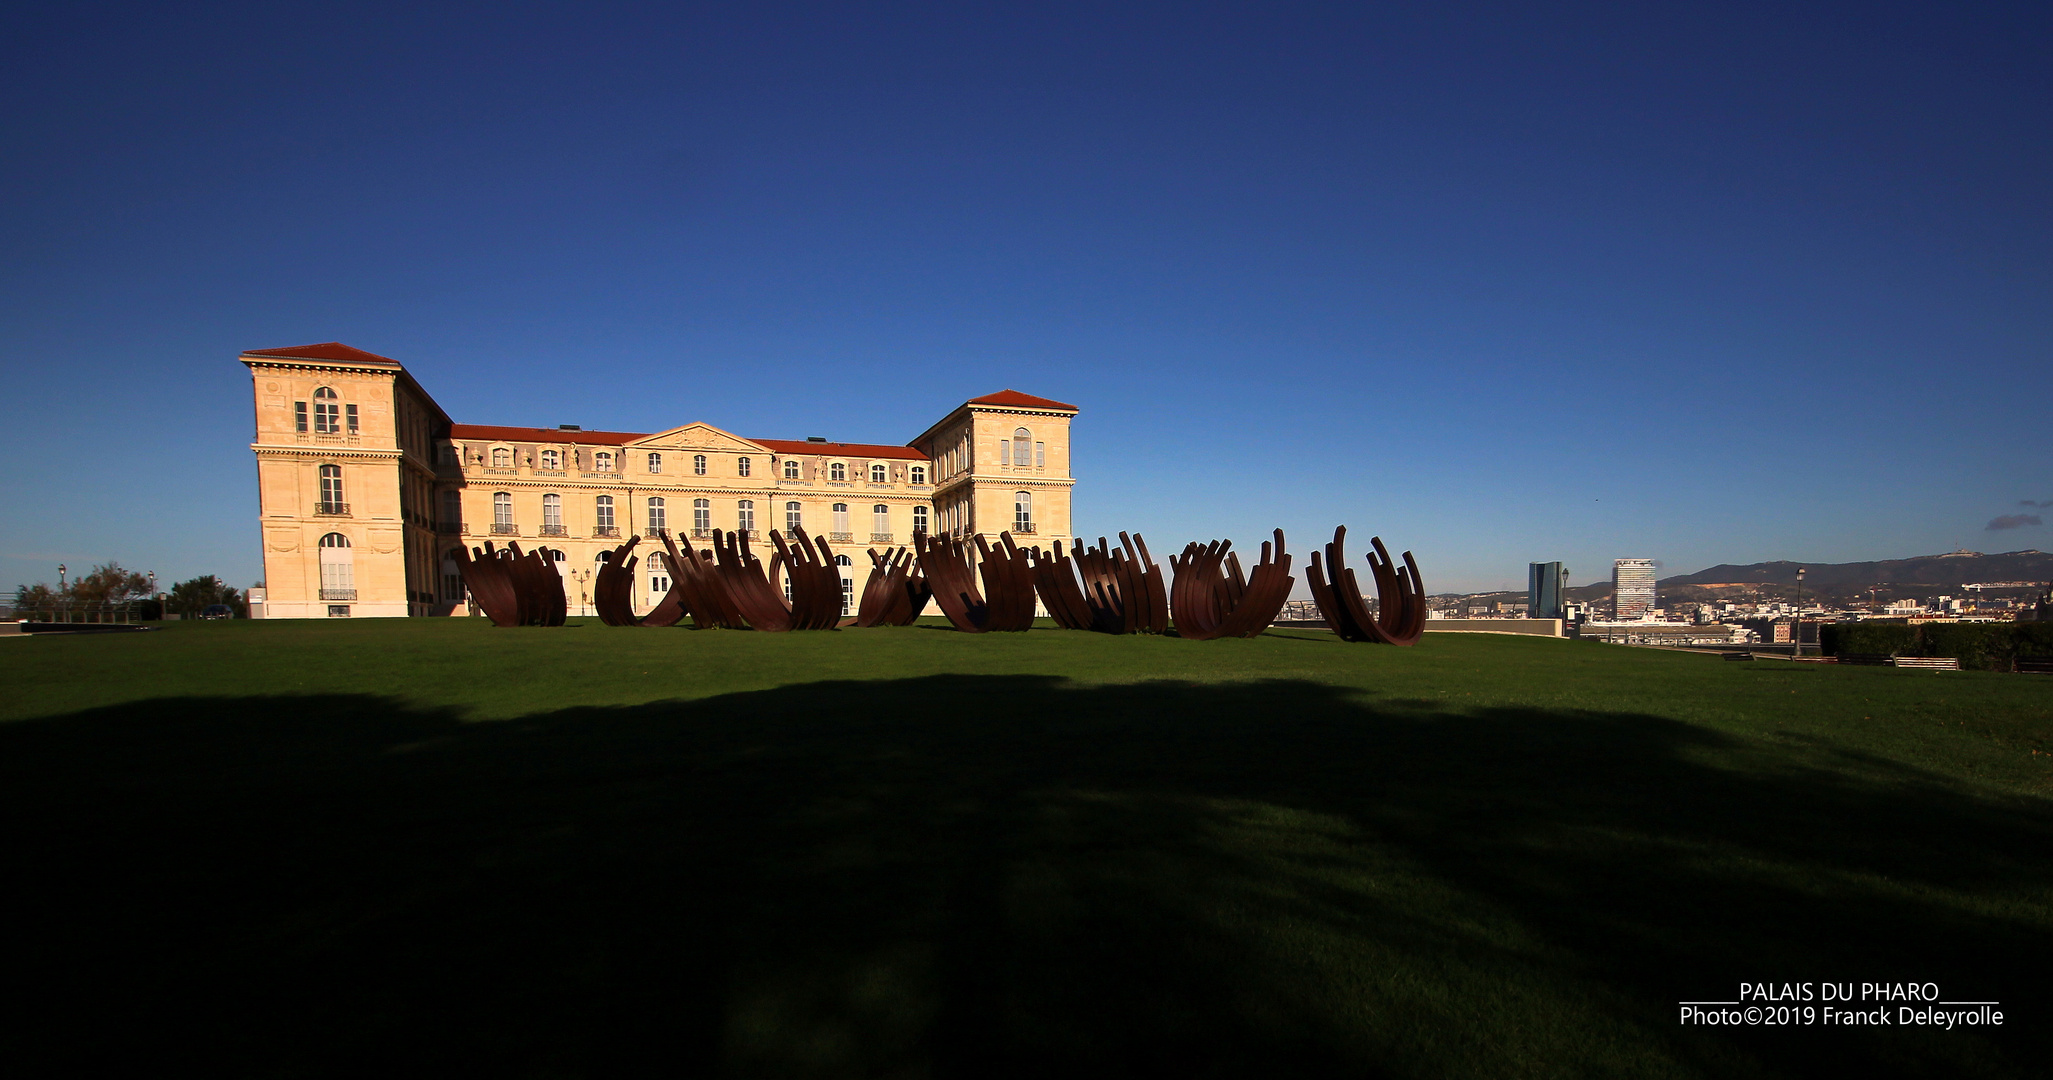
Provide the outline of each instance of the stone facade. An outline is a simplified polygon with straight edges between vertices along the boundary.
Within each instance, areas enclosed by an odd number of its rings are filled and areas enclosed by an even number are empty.
[[[589,612],[590,582],[602,557],[626,537],[666,530],[682,539],[706,540],[712,530],[746,529],[767,556],[769,530],[799,525],[828,541],[845,561],[844,584],[852,598],[870,564],[862,549],[909,543],[915,529],[992,538],[1007,530],[1023,545],[1070,539],[1070,405],[1009,390],[964,402],[909,445],[745,438],[699,422],[655,434],[455,424],[396,361],[337,343],[244,352],[253,378],[267,618],[307,618],[460,614],[467,610],[452,551],[491,540],[552,549],[564,571],[572,612]],[[668,586],[668,575],[645,541],[635,587],[637,606],[646,609]]]

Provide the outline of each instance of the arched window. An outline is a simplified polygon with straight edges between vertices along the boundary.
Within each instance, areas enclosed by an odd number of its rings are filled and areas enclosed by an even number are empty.
[[[608,536],[615,535],[616,526],[614,514],[614,500],[612,496],[598,496],[595,501],[595,527],[599,530],[599,534]]]
[[[614,455],[610,452],[600,451],[594,453],[595,471],[602,472],[614,472]]]
[[[515,531],[511,495],[507,492],[497,492],[492,496],[494,517],[493,531],[497,534],[511,534]]]
[[[348,510],[344,495],[342,480],[342,470],[338,465],[324,464],[319,467],[319,503],[316,513],[329,514],[347,514]]]
[[[879,484],[888,483],[888,467],[880,463],[873,463],[870,467],[870,482]]]
[[[702,454],[696,454],[693,459],[693,470],[695,475],[706,475],[708,470],[708,459],[706,455]]]
[[[652,452],[647,455],[647,471],[652,474],[660,474],[662,471],[662,458],[661,454]]]
[[[1013,437],[1013,457],[1012,464],[1016,467],[1026,467],[1032,465],[1032,433],[1023,426],[1015,430]]]
[[[794,458],[787,458],[782,462],[783,478],[787,480],[800,480],[800,462]]]
[[[872,529],[874,542],[888,542],[888,540],[875,540],[876,537],[889,537],[891,533],[889,511],[888,504],[878,504],[873,506],[872,516],[873,520]]]
[[[554,471],[562,469],[562,457],[559,451],[552,449],[548,449],[541,452],[541,467],[546,470]]]
[[[659,537],[667,533],[666,506],[665,498],[660,497],[649,497],[647,501],[647,519],[648,531],[650,535]]]
[[[922,465],[915,465],[910,467],[910,483],[917,485],[923,485],[927,483],[927,467]]]
[[[340,410],[337,393],[329,387],[321,387],[316,389],[314,396],[315,433],[338,433],[340,429]]]
[[[544,494],[543,499],[543,535],[563,535],[563,530],[561,496],[557,494]]]
[[[613,554],[611,550],[602,549],[595,554],[595,562],[602,564],[606,564],[611,562]]]
[[[737,529],[746,534],[755,532],[754,505],[753,500],[740,500],[737,505]]]
[[[1032,496],[1030,491],[1018,491],[1015,495],[1015,531],[1028,532],[1033,531],[1032,505]]]
[[[751,459],[745,456],[737,458],[737,475],[741,477],[748,477],[751,473]]]
[[[912,529],[916,533],[926,533],[929,529],[929,507],[923,504],[914,506],[912,511],[913,523]]]
[[[703,498],[693,500],[693,529],[695,534],[703,539],[710,531],[710,500]]]
[[[320,599],[328,601],[353,601],[355,597],[353,578],[353,555],[351,541],[341,533],[328,533],[319,539],[320,585]],[[347,615],[347,608],[338,613]],[[332,608],[330,614],[338,614]]]
[[[846,465],[840,462],[834,462],[829,465],[829,480],[835,482],[845,482],[847,478]]]
[[[491,450],[491,465],[496,468],[512,468],[512,451],[508,448],[498,447]]]
[[[650,551],[645,561],[645,568],[652,573],[660,573],[664,571],[665,567],[663,552],[659,551]]]
[[[850,532],[849,511],[848,503],[833,503],[831,509],[831,531],[838,534],[846,534]]]
[[[567,561],[567,554],[559,549],[549,549],[547,553],[551,561],[559,566],[563,564]]]
[[[802,515],[801,504],[796,501],[787,501],[785,507],[786,532],[794,532],[802,527]]]

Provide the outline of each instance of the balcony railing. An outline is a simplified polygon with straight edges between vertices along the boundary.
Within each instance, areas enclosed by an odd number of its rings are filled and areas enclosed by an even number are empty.
[[[546,524],[541,526],[540,533],[544,536],[566,536],[567,532],[565,527],[559,524],[553,525]]]
[[[606,537],[613,538],[618,537],[619,531],[617,527],[608,525],[609,526],[598,526],[593,529],[594,536],[599,537]]]
[[[315,514],[323,516],[346,516],[350,514],[349,504],[342,502],[321,502],[316,505]]]
[[[518,529],[515,524],[508,522],[495,522],[492,527],[493,534],[498,535],[518,535]]]
[[[436,523],[435,528],[436,532],[443,534],[462,534],[464,530],[464,525],[460,522],[441,521]]]
[[[355,601],[357,591],[352,588],[343,589],[322,587],[319,591],[321,601]]]
[[[709,540],[712,538],[712,531],[710,527],[695,527],[690,530],[690,539]]]
[[[651,538],[660,539],[671,535],[671,531],[667,527],[661,526],[651,526],[646,531],[646,535]]]
[[[894,543],[894,534],[890,533],[874,532],[870,536],[869,543],[882,544],[889,544]]]
[[[1036,526],[1034,522],[1030,521],[1016,520],[1011,529],[1013,533],[1031,534],[1036,532]]]
[[[843,543],[841,544],[853,543],[853,534],[848,532],[829,532],[828,537],[830,543]]]

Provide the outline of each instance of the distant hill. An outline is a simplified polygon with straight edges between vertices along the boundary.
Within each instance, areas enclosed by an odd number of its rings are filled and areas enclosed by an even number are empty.
[[[2033,549],[1999,554],[1987,554],[1965,551],[1892,560],[1832,564],[1780,561],[1740,565],[1722,564],[1691,574],[1660,579],[1658,587],[1734,584],[1794,586],[1798,567],[1806,568],[1805,587],[1824,590],[1859,589],[1878,584],[1954,587],[1975,582],[2053,582],[2053,555]]]

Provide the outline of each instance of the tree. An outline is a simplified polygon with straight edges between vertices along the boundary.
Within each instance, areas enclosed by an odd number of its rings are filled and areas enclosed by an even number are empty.
[[[247,601],[239,591],[226,585],[213,574],[174,584],[167,597],[166,610],[188,617],[198,617],[208,605],[225,604],[231,607],[239,618],[247,618]]]
[[[124,570],[117,562],[111,562],[95,567],[91,573],[82,576],[72,583],[67,595],[74,604],[117,604],[143,599],[149,595],[150,583],[145,575]]]

